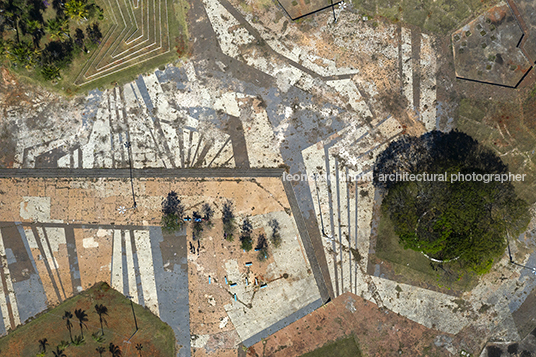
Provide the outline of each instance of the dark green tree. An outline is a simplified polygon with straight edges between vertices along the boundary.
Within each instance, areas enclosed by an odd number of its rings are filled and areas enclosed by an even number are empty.
[[[53,64],[46,64],[41,67],[41,73],[44,79],[49,80],[53,80],[60,79],[61,77],[60,69],[55,65]]]
[[[240,228],[241,228],[240,242],[241,242],[241,249],[243,249],[249,252],[252,248],[253,243],[251,235],[253,229],[250,220],[246,217],[243,221],[243,222]]]
[[[56,346],[56,351],[52,351],[54,356],[55,357],[67,357],[66,354],[62,353],[65,351],[62,349],[60,349],[59,345],[57,348]]]
[[[527,203],[517,197],[513,185],[509,182],[496,181],[497,175],[508,173],[508,169],[495,154],[467,135],[456,131],[445,133],[435,131],[419,137],[404,137],[390,144],[388,148],[378,156],[374,169],[375,186],[387,191],[382,203],[382,210],[391,220],[402,245],[406,248],[421,252],[435,262],[456,262],[462,269],[482,274],[490,270],[494,260],[502,256],[507,244],[507,233],[516,236],[525,230],[530,219]],[[443,182],[431,176],[412,181],[402,178],[404,174],[443,174]],[[472,180],[460,179],[462,175]]]
[[[81,331],[81,336],[83,339],[83,327],[87,327],[85,323],[88,319],[85,310],[80,309],[76,309],[75,311],[75,315],[76,317],[79,321],[79,323]]]
[[[88,7],[86,2],[81,0],[70,0],[65,3],[64,7],[65,11],[65,15],[77,21],[86,20],[89,15]]]
[[[235,229],[235,217],[233,211],[231,202],[228,201],[223,204],[222,211],[222,220],[223,226],[224,238],[229,241],[233,241],[235,236],[233,236]]]
[[[57,18],[50,19],[46,22],[45,27],[45,31],[49,34],[50,38],[54,41],[62,40],[69,37],[69,23],[67,19],[59,17],[55,17]]]
[[[142,356],[142,352],[141,352],[143,348],[142,344],[138,343],[135,347],[138,352],[140,357]]]
[[[68,39],[64,41],[52,41],[47,44],[43,50],[41,54],[41,60],[44,66],[53,66],[62,69],[66,68],[72,61],[74,57],[74,43],[72,39]]]
[[[271,219],[268,223],[268,224],[272,229],[272,233],[270,237],[270,239],[274,247],[278,248],[281,244],[281,236],[279,232],[280,228],[279,222],[275,219]]]
[[[258,251],[257,259],[260,261],[264,261],[264,260],[268,259],[268,244],[267,239],[265,234],[261,233],[257,239],[257,244],[255,248],[256,251]]]
[[[184,208],[176,192],[171,191],[166,198],[162,203],[162,230],[168,233],[172,233],[181,229],[184,223]]]
[[[121,350],[119,346],[115,345],[112,343],[110,343],[109,348],[109,352],[111,353],[112,357],[121,357],[122,355],[122,354]]]
[[[84,344],[85,342],[85,338],[83,336],[77,335],[75,336],[74,336],[72,344],[75,346],[80,346]]]
[[[84,41],[85,37],[84,33],[81,28],[77,28],[75,31],[74,40],[75,45],[80,49],[82,49],[84,45]]]
[[[108,308],[102,304],[96,304],[95,306],[95,310],[96,312],[99,316],[99,320],[100,322],[102,335],[104,335],[103,325],[103,321],[107,326],[107,322],[104,317],[106,315],[108,315]]]
[[[72,313],[69,311],[65,311],[63,317],[62,317],[66,322],[66,326],[69,332],[71,342],[73,341],[72,334],[72,329],[73,325],[71,321],[71,320],[73,317]]]
[[[211,221],[212,218],[214,214],[214,212],[209,203],[204,203],[202,207],[203,220],[206,226],[210,228],[211,226],[212,228],[213,224]]]
[[[50,345],[49,344],[47,339],[45,337],[44,339],[38,340],[38,342],[40,346],[40,351],[42,351],[42,353],[46,353],[46,346]]]
[[[23,0],[8,0],[0,3],[0,13],[2,14],[0,17],[3,18],[3,25],[10,29],[15,30],[16,34],[16,43],[20,42],[20,35],[19,22],[23,16],[25,11],[26,5]]]
[[[16,66],[24,67],[28,69],[34,68],[38,63],[40,52],[35,49],[33,44],[29,41],[23,40],[13,45],[10,58]]]
[[[195,211],[192,214],[192,220],[193,240],[197,240],[201,239],[201,233],[203,230],[203,218],[199,212]]]
[[[107,350],[102,346],[100,346],[96,348],[96,350],[99,354],[100,357],[102,357],[102,354]]]
[[[88,25],[86,29],[87,38],[94,44],[96,45],[100,44],[100,40],[101,40],[103,36],[100,30],[98,22]]]

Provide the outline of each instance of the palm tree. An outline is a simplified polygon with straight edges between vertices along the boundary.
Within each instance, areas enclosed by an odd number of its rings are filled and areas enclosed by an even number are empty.
[[[40,351],[41,349],[43,353],[46,353],[46,346],[49,345],[49,344],[46,338],[42,339],[37,342],[40,344]]]
[[[109,352],[111,353],[112,357],[121,357],[122,355],[122,354],[121,350],[119,346],[115,345],[112,343],[110,343],[109,348]]]
[[[101,304],[96,304],[95,307],[96,312],[99,316],[100,323],[101,327],[102,335],[104,335],[103,326],[103,320],[106,325],[108,324],[103,316],[106,315],[108,315],[108,308],[105,306]]]
[[[65,11],[66,15],[70,17],[71,19],[75,19],[77,21],[81,21],[82,19],[86,20],[88,15],[88,10],[86,5],[83,1],[79,0],[69,0],[65,5]]]
[[[59,348],[59,345],[56,350],[57,351],[52,351],[54,356],[55,357],[67,357],[66,354],[64,354],[62,349]]]
[[[7,40],[4,40],[0,38],[0,60],[2,60],[4,58],[8,58],[12,48],[13,47],[11,41]]]
[[[87,315],[85,311],[85,310],[80,309],[76,309],[75,311],[75,315],[76,317],[79,321],[81,331],[81,335],[83,338],[83,329],[84,325],[87,329],[87,327],[85,324],[85,321],[88,321]]]
[[[52,40],[61,40],[62,36],[68,37],[69,25],[68,20],[56,17],[56,18],[48,20],[45,26],[45,30],[50,36]]]
[[[5,19],[7,25],[16,31],[16,43],[20,42],[19,26],[19,22],[24,13],[25,5],[24,0],[15,0],[11,1],[8,1],[2,4],[3,16]]]
[[[69,332],[71,342],[73,341],[72,336],[72,329],[73,325],[71,321],[69,320],[73,318],[73,317],[72,313],[69,311],[65,311],[64,314],[63,319],[66,320],[66,326]]]
[[[34,46],[28,41],[21,41],[15,45],[11,50],[10,56],[10,60],[21,66],[22,66],[28,69],[35,67],[39,59],[40,51],[34,48]]]
[[[139,355],[140,357],[142,356],[141,351],[143,347],[142,344],[138,343],[135,348],[136,348],[137,351],[138,349]]]
[[[100,346],[96,348],[96,350],[99,354],[100,357],[102,357],[102,353],[106,352],[105,351],[105,348],[102,346]]]

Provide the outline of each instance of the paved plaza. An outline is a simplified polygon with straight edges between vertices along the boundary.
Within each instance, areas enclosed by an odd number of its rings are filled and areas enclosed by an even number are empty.
[[[43,91],[24,93],[18,102],[0,96],[6,133],[10,136],[0,174],[0,333],[5,334],[36,315],[102,280],[169,323],[176,333],[178,356],[234,356],[252,345],[258,352],[261,342],[338,297],[358,298],[409,321],[425,333],[446,337],[435,345],[443,356],[458,356],[462,350],[478,351],[488,339],[508,343],[522,340],[516,313],[536,287],[535,275],[509,263],[506,255],[472,290],[456,296],[391,280],[381,274],[381,266],[368,267],[378,220],[380,196],[369,179],[376,156],[392,141],[405,134],[419,135],[434,130],[451,130],[453,119],[446,82],[439,69],[449,66],[436,36],[399,23],[372,24],[338,8],[336,24],[330,12],[316,14],[308,31],[273,11],[253,15],[249,8],[231,0],[193,0],[189,11],[192,57],[142,75],[129,83],[68,100]],[[270,259],[258,263],[254,254],[240,251],[237,242],[224,241],[220,211],[226,199],[233,203],[238,223],[249,216],[256,234],[272,232],[268,222],[274,218],[281,224],[282,247],[270,247]],[[178,193],[189,214],[207,202],[215,207],[214,228],[205,230],[197,252],[191,253],[191,227],[175,235],[163,234],[160,225],[162,199],[172,190]],[[511,247],[520,262],[535,265],[535,222]],[[5,88],[13,88],[14,82],[4,75]],[[112,67],[113,55],[102,54]],[[135,27],[123,34],[134,36]]]

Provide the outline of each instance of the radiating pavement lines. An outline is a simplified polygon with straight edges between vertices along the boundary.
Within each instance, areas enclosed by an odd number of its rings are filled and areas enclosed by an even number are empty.
[[[121,230],[116,229],[113,233],[112,253],[111,270],[111,287],[119,291],[123,291],[123,271],[122,252],[122,236]]]
[[[138,293],[136,279],[136,272],[134,267],[133,250],[130,232],[123,231],[125,247],[128,284],[128,293],[132,298],[135,303],[138,303]]]
[[[310,234],[298,203],[294,189],[291,182],[287,180],[282,180],[289,204],[293,213],[298,231],[311,266],[312,271],[323,302],[324,303],[328,302],[334,296],[333,291],[329,277],[329,273],[327,265],[325,262],[324,253],[322,245],[315,244],[318,240],[317,238],[314,242]],[[319,229],[312,233],[315,234]]]
[[[149,232],[148,230],[125,230],[115,229],[114,232],[112,255],[111,260],[111,283],[113,288],[124,294],[132,297],[133,302],[139,303],[148,308],[158,316],[159,314],[159,307],[153,260],[153,255],[151,247]],[[137,267],[135,263],[134,254],[136,254]],[[137,284],[139,279],[141,284]],[[141,291],[137,290],[140,286]]]

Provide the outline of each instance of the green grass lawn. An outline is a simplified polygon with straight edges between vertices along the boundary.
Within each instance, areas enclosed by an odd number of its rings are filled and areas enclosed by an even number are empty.
[[[466,19],[479,13],[490,6],[498,2],[497,0],[429,0],[352,0],[353,5],[363,14],[369,16],[374,16],[378,15],[395,22],[400,21],[420,27],[424,32],[431,32],[443,35],[449,33],[463,24]]]
[[[353,336],[351,336],[339,340],[335,342],[331,342],[316,350],[305,354],[300,357],[362,357],[362,354],[359,348],[358,344],[356,340]]]
[[[504,163],[508,165],[509,171],[515,174],[526,174],[525,180],[520,182],[513,182],[518,196],[530,204],[536,204],[536,125],[534,119],[536,112],[536,85],[532,91],[524,94],[520,92],[518,98],[509,101],[468,98],[462,98],[456,119],[456,128],[468,134],[489,148],[497,152]]]
[[[406,249],[399,243],[399,239],[394,230],[393,224],[387,216],[381,215],[376,243],[375,258],[389,262],[393,268],[393,272],[396,276],[395,280],[406,283],[411,284],[416,282],[431,287],[443,287],[460,291],[466,291],[471,289],[478,284],[478,277],[471,273],[467,273],[459,280],[453,277],[447,277],[442,270],[433,270],[430,264],[430,260],[421,253],[410,249]],[[450,264],[444,264],[445,268],[450,267],[455,270],[458,268],[455,262]]]
[[[61,71],[62,78],[57,81],[48,81],[43,78],[34,70],[21,67],[16,68],[8,65],[9,69],[20,77],[22,81],[30,84],[42,86],[50,90],[66,95],[82,94],[96,88],[103,89],[130,82],[140,74],[148,73],[169,63],[175,62],[189,53],[187,21],[186,17],[189,6],[187,0],[166,1],[167,9],[162,9],[161,13],[164,17],[167,10],[169,25],[162,19],[163,31],[165,31],[164,39],[167,43],[167,33],[169,28],[170,51],[144,61],[133,61],[140,63],[108,75],[88,83],[76,85],[75,82],[86,65],[103,46],[111,46],[110,42],[105,41],[106,35],[115,24],[112,20],[113,14],[109,1],[97,0],[94,2],[104,10],[104,19],[98,21],[100,29],[103,35],[103,40],[98,48],[90,48],[90,53],[81,52],[75,56],[71,64],[65,69]],[[75,29],[79,28],[85,31],[86,26],[98,20],[94,19],[80,23],[71,19],[68,26],[73,37]],[[57,16],[51,4],[43,13],[44,22]],[[51,40],[46,34],[41,41],[41,48]],[[6,36],[14,36],[14,31],[7,31]],[[142,20],[138,19],[138,26]]]
[[[100,346],[105,347],[107,356],[109,344],[113,343],[121,348],[123,355],[136,355],[135,345],[142,344],[143,356],[175,357],[175,337],[172,329],[147,309],[137,304],[133,304],[139,330],[132,338],[130,344],[123,342],[130,338],[135,331],[135,325],[130,301],[118,292],[112,289],[105,283],[100,283],[87,290],[65,301],[58,306],[42,314],[30,322],[17,328],[6,336],[0,339],[0,347],[1,355],[32,357],[39,355],[40,349],[38,341],[47,338],[48,344],[45,356],[52,356],[52,352],[63,341],[69,342],[70,338],[66,325],[66,321],[62,319],[65,311],[70,311],[74,316],[74,309],[84,309],[88,316],[87,327],[84,331],[85,343],[79,346],[69,345],[64,352],[69,357],[79,356],[80,357],[97,356],[96,348]],[[94,308],[95,304],[102,304],[108,308],[107,325],[104,325],[104,333],[103,340],[99,342],[93,338],[92,334],[100,335],[100,328],[99,317]],[[72,322],[73,326],[72,331],[73,337],[80,334],[80,328],[77,318],[73,317]]]

